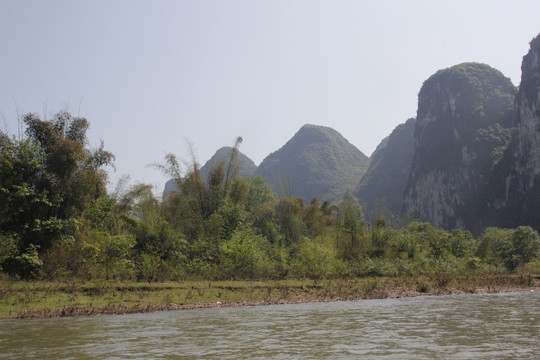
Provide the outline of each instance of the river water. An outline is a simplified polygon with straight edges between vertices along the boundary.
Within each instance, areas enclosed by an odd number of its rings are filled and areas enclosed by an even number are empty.
[[[540,292],[513,293],[410,298],[232,308],[220,308],[162,312],[129,315],[0,321],[0,358],[13,359],[288,359],[406,359],[431,358],[467,359],[474,358],[497,359],[540,359]]]

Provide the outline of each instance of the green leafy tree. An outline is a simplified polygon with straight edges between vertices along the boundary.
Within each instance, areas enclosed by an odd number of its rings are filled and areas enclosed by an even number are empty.
[[[359,259],[366,250],[364,241],[365,233],[365,227],[362,210],[356,199],[351,196],[350,194],[346,193],[343,198],[338,207],[337,216],[341,251],[344,257],[350,259]]]
[[[0,146],[0,229],[7,236],[17,239],[17,247],[20,252],[28,246],[36,231],[36,220],[43,220],[54,219],[53,215],[56,206],[50,199],[49,192],[42,184],[42,175],[45,171],[45,155],[40,146],[27,139],[23,140],[10,139],[6,136],[2,136]],[[42,245],[41,241],[35,245]]]
[[[245,179],[249,186],[247,195],[245,201],[245,207],[248,212],[264,204],[270,203],[276,200],[276,195],[273,191],[271,186],[260,176],[255,176]]]
[[[491,227],[484,230],[484,232],[480,238],[475,254],[477,256],[485,262],[491,265],[498,266],[502,266],[505,264],[507,256],[511,253],[511,237],[514,231],[510,229],[502,229],[494,227]]]
[[[518,266],[526,264],[532,260],[538,258],[540,247],[540,239],[537,231],[528,226],[521,226],[514,230],[510,239],[511,241],[511,246],[507,248],[504,255],[505,255],[506,266],[511,270],[516,269]]]
[[[472,235],[469,231],[459,230],[457,229],[452,231],[450,236],[448,240],[449,244],[450,251],[454,256],[458,258],[462,258],[469,254],[471,254],[474,249],[475,243],[474,239]]]
[[[305,237],[295,244],[293,248],[291,263],[291,269],[296,276],[318,278],[335,275],[341,268],[341,262],[337,259],[337,255],[335,247],[326,237],[322,236],[312,240]]]
[[[17,245],[15,241],[12,236],[4,235],[0,233],[0,271],[4,270],[3,269],[3,264],[8,260],[14,257],[17,253]]]
[[[274,265],[270,255],[271,251],[271,247],[267,240],[263,237],[254,233],[250,227],[245,227],[240,229],[235,230],[230,238],[221,244],[220,249],[221,258],[220,269],[225,277],[232,278],[240,278],[247,279],[267,277],[274,271]]]
[[[303,221],[306,228],[306,233],[309,237],[314,238],[325,233],[331,229],[335,223],[335,214],[337,210],[337,206],[331,206],[329,201],[325,201],[322,205],[319,201],[317,197],[314,197],[309,206],[305,207],[303,217]]]
[[[86,134],[89,124],[85,118],[73,118],[69,113],[61,112],[49,121],[44,121],[32,113],[24,117],[27,137],[19,139],[9,137],[5,134],[0,134],[0,232],[16,240],[18,256],[13,257],[10,267],[12,271],[26,274],[30,273],[22,270],[35,255],[47,250],[55,243],[72,244],[83,213],[94,200],[105,194],[106,174],[101,168],[106,165],[112,164],[113,156],[101,147],[95,150],[86,149]],[[34,265],[39,265],[39,261],[34,261]]]
[[[302,217],[304,208],[304,200],[300,198],[285,197],[285,198],[280,199],[275,208],[276,220],[284,241],[284,246],[288,247],[300,240],[305,228]]]
[[[51,121],[45,121],[33,114],[26,115],[24,121],[27,127],[26,132],[30,141],[41,147],[44,153],[44,162],[45,170],[41,175],[41,184],[49,194],[50,199],[58,204],[58,217],[63,218],[77,217],[83,212],[91,201],[106,193],[106,172],[100,168],[107,165],[111,165],[114,157],[110,152],[105,151],[103,143],[96,150],[91,150],[86,147],[87,140],[86,133],[90,123],[84,118],[72,117],[68,112],[62,112],[55,115]]]
[[[386,219],[382,217],[374,219],[371,229],[371,255],[377,257],[382,257],[390,247],[389,241],[390,237],[390,230],[386,224]]]

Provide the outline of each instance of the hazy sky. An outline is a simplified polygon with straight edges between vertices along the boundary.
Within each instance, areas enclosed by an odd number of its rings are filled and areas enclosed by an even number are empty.
[[[92,147],[98,146],[101,138],[116,157],[116,172],[109,168],[112,187],[120,176],[129,175],[133,181],[154,184],[159,194],[166,180],[162,174],[147,164],[163,161],[165,153],[172,152],[185,159],[190,159],[186,139],[192,143],[202,165],[220,147],[233,144],[238,135],[245,139],[240,150],[259,164],[267,155],[281,147],[305,123],[332,127],[368,156],[397,125],[416,115],[417,95],[424,80],[440,69],[468,61],[483,62],[497,68],[519,86],[521,60],[529,48],[529,41],[540,32],[540,0],[396,1],[278,1],[217,1],[117,1],[52,1],[0,0],[0,127],[12,134],[17,134],[17,114],[32,112],[49,117],[62,109],[90,120],[89,140]]]

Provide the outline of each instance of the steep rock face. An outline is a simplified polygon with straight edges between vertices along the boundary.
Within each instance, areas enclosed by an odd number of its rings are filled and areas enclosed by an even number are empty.
[[[482,227],[482,214],[486,209],[489,196],[489,183],[493,170],[501,159],[511,137],[511,131],[514,114],[513,104],[516,90],[511,81],[498,71],[484,64],[472,63],[464,63],[438,72],[425,81],[419,93],[417,120],[415,132],[415,149],[408,181],[405,189],[402,213],[408,217],[431,222],[437,226],[445,228],[465,228],[474,230]]]
[[[266,157],[258,168],[255,174],[264,177],[279,195],[289,195],[301,197],[309,202],[314,196],[322,200],[339,201],[345,192],[353,192],[358,182],[368,165],[368,158],[336,131],[331,128],[307,124],[303,126],[282,148]]]
[[[540,231],[540,34],[530,42],[530,51],[523,57],[522,66],[522,77],[515,103],[517,117],[516,122],[516,128],[512,143],[507,152],[505,159],[504,169],[508,171],[499,179],[501,192],[499,197],[503,201],[496,201],[492,204],[494,209],[503,208],[502,215],[496,219],[507,226],[530,225]]]
[[[404,189],[407,182],[411,162],[413,157],[414,149],[414,132],[416,120],[412,118],[401,124],[394,129],[390,136],[384,139],[370,158],[370,165],[366,172],[363,176],[354,194],[362,205],[365,214],[369,215],[374,212],[384,212],[388,211],[389,215],[398,216],[401,209]]]

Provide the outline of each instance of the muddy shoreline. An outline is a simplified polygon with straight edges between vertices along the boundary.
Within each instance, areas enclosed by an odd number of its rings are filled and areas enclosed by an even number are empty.
[[[290,292],[285,296],[270,296],[266,298],[239,300],[227,300],[199,302],[152,304],[145,305],[139,304],[132,305],[124,304],[112,304],[100,307],[65,306],[61,308],[36,310],[24,310],[9,318],[14,319],[28,319],[79,316],[114,315],[119,315],[139,313],[146,313],[160,311],[185,310],[227,307],[254,306],[324,302],[349,301],[356,301],[370,299],[384,299],[426,296],[501,293],[508,292],[527,292],[540,291],[540,282],[536,281],[536,284],[517,286],[477,286],[437,287],[424,291],[408,286],[403,287],[374,289],[373,291],[336,293],[324,295],[320,293],[300,292]]]

